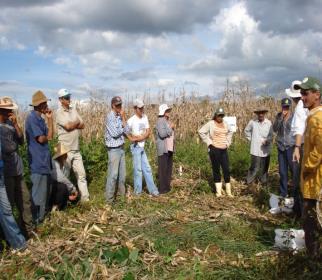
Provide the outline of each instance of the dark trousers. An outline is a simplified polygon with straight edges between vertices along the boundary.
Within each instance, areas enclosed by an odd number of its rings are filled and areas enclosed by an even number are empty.
[[[158,189],[160,194],[169,192],[171,188],[172,169],[173,167],[173,152],[169,152],[162,155],[163,156],[158,156],[158,171],[159,187]]]
[[[305,241],[308,254],[312,257],[318,257],[319,253],[320,246],[319,237],[321,233],[320,230],[317,217],[316,206],[316,200],[308,199],[304,199],[303,202],[303,228],[305,232]]]
[[[18,220],[17,222],[22,232],[27,239],[34,227],[32,219],[31,204],[31,196],[29,191],[26,185],[22,175],[18,176],[5,176],[4,180],[6,188],[7,195],[12,208],[16,207],[18,211]]]
[[[56,205],[59,210],[63,210],[66,208],[68,200],[69,193],[66,185],[62,183],[56,182],[58,181],[53,181],[52,184],[52,191],[51,195],[50,204],[51,208]]]
[[[251,165],[248,171],[247,178],[246,180],[248,185],[254,182],[257,177],[262,184],[266,184],[268,179],[268,173],[270,158],[270,156],[264,157],[260,157],[252,155],[251,156]]]
[[[288,194],[288,173],[290,169],[292,176],[292,181],[294,181],[293,170],[293,148],[291,147],[287,149],[283,151],[282,152],[279,148],[278,151],[278,161],[279,165],[280,185],[280,192],[281,196],[286,197]]]
[[[209,156],[211,161],[214,180],[216,184],[217,183],[221,182],[221,177],[220,166],[222,169],[225,183],[229,183],[230,181],[229,161],[227,149],[220,149],[210,145],[209,150]]]

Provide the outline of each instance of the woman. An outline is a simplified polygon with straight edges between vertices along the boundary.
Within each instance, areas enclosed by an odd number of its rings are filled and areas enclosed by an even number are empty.
[[[174,126],[169,120],[171,109],[167,104],[163,104],[159,106],[159,116],[156,125],[156,137],[158,160],[158,167],[159,189],[159,193],[162,194],[169,192],[171,188],[170,186],[171,182],[172,170],[173,163],[174,141]]]
[[[213,119],[200,128],[198,132],[202,140],[207,144],[208,148],[209,156],[211,161],[216,190],[216,196],[221,198],[222,194],[222,184],[221,180],[220,165],[223,172],[226,190],[226,192],[229,197],[233,197],[231,190],[230,178],[229,163],[227,148],[230,146],[232,134],[229,130],[228,125],[222,120],[225,114],[223,108],[219,108],[215,111]]]

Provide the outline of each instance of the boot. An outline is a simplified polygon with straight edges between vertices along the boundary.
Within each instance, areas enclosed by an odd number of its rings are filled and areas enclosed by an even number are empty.
[[[216,197],[221,197],[222,195],[222,183],[215,183],[216,191]]]
[[[231,192],[231,184],[229,183],[225,183],[226,193],[228,196],[229,197],[233,197],[233,196]]]

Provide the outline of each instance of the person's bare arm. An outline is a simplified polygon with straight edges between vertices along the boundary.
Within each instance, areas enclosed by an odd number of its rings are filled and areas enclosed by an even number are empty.
[[[293,161],[301,162],[300,161],[300,149],[302,142],[302,138],[303,136],[299,134],[298,133],[295,137],[295,146],[293,154]]]
[[[17,118],[15,114],[14,113],[10,113],[9,115],[9,119],[12,123],[16,131],[17,136],[19,139],[23,138],[23,132],[19,125],[17,121]]]

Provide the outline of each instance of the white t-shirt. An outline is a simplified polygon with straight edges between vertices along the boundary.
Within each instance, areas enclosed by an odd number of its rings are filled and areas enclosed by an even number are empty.
[[[145,133],[148,128],[150,128],[147,116],[145,114],[141,117],[143,118],[140,118],[136,115],[134,115],[130,118],[128,119],[127,123],[129,130],[130,134],[131,134],[134,136],[139,136]],[[144,148],[145,141],[140,141],[142,142],[138,142],[138,145],[143,148]]]

